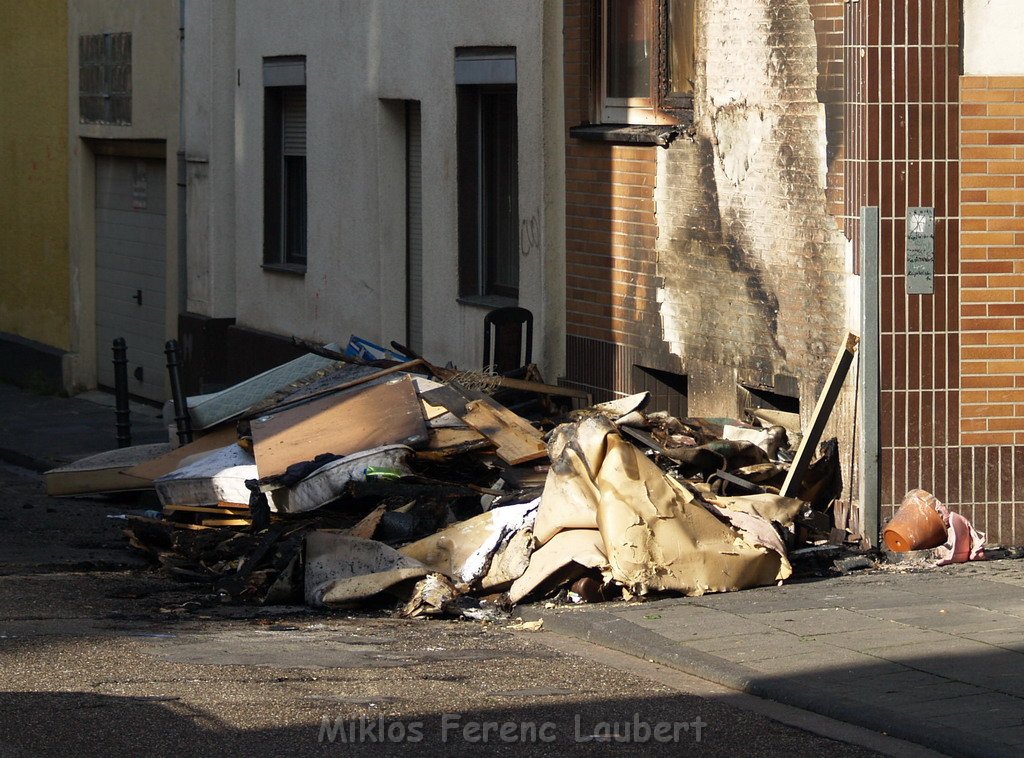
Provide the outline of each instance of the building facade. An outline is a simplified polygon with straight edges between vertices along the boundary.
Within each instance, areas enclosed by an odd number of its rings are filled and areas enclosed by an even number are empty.
[[[2,126],[0,365],[18,367],[21,380],[73,390],[111,383],[109,341],[127,337],[133,393],[156,400],[165,398],[162,341],[177,335],[185,348],[189,391],[212,390],[298,353],[290,338],[342,343],[354,334],[384,345],[394,340],[435,362],[479,368],[484,314],[501,305],[522,305],[536,318],[534,357],[548,379],[591,390],[598,399],[647,388],[675,414],[735,416],[751,405],[789,411],[808,423],[838,347],[870,316],[877,317],[878,354],[861,354],[831,415],[827,433],[840,439],[847,494],[884,521],[908,490],[921,486],[970,517],[993,540],[1019,544],[1024,526],[1024,213],[1024,57],[1016,43],[1024,20],[1013,0],[608,0],[271,2],[267,0],[81,0],[6,9]],[[878,256],[865,261],[861,217],[864,207],[879,208]],[[865,460],[879,452],[879,493],[857,492]],[[878,439],[863,440],[866,419],[860,407],[879,419]],[[860,312],[864,292],[878,296],[877,314]],[[879,390],[865,398],[866,378],[878,373]]]
[[[1014,3],[931,0],[895,4],[873,0],[672,0],[657,2],[566,0],[567,381],[602,393],[678,389],[677,410],[700,415],[736,415],[752,404],[797,411],[806,424],[844,332],[860,328],[860,287],[877,287],[880,391],[866,406],[880,417],[880,517],[883,522],[908,490],[922,486],[968,516],[995,541],[1018,542],[1024,527],[1021,340],[1021,217],[1022,67],[1013,36],[1022,25]],[[846,452],[846,481],[857,481],[858,412],[853,397],[874,361],[863,355],[829,424]],[[862,280],[859,216],[866,205],[880,209],[879,281]],[[648,74],[624,74],[645,64],[630,36],[647,39]],[[691,72],[686,82],[673,81],[674,70]]]
[[[495,306],[517,305],[531,311],[536,323],[534,357],[539,364],[559,367],[562,353],[563,290],[561,8],[545,2],[294,2],[209,2],[190,0],[186,12],[185,143],[188,179],[188,300],[181,331],[190,364],[207,367],[189,380],[197,387],[211,387],[290,354],[290,337],[344,343],[353,334],[387,346],[393,339],[436,362],[480,368],[484,315]]]
[[[67,3],[63,0],[27,4],[5,3],[3,7],[4,44],[0,46],[0,140],[0,267],[0,378],[51,391],[63,389],[63,360],[71,345],[68,267],[68,156],[66,118],[68,83],[67,58]]]
[[[697,0],[569,0],[565,3],[567,303],[567,381],[598,395],[648,389],[675,414],[737,417],[749,405],[765,405],[808,418],[847,330],[858,330],[858,281],[844,203],[845,149],[844,3],[839,1]],[[847,451],[856,446],[853,381],[849,383],[831,417],[830,431]]]
[[[68,284],[70,300],[70,347],[65,359],[64,384],[71,391],[98,386],[113,387],[112,341],[122,336],[126,341],[129,366],[129,392],[142,398],[161,402],[168,395],[164,343],[176,334],[181,288],[176,160],[179,128],[180,4],[171,0],[149,0],[139,3],[128,0],[78,0],[69,3],[66,48],[68,83],[65,123],[68,149]]]

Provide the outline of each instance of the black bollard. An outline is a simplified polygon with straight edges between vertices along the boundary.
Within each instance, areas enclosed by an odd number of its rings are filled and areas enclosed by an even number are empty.
[[[175,420],[179,442],[183,445],[193,441],[191,421],[186,399],[181,389],[180,372],[180,364],[177,341],[172,339],[166,342],[165,349],[175,415]]]
[[[117,444],[119,448],[131,446],[131,425],[130,416],[126,342],[124,338],[120,337],[113,340],[112,348],[113,352],[115,395],[116,434]]]

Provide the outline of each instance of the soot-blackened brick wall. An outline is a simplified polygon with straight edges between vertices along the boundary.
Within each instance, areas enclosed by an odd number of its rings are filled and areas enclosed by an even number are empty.
[[[636,390],[636,364],[687,374],[690,412],[711,415],[736,414],[744,396],[740,382],[773,387],[778,376],[795,377],[804,414],[808,417],[846,329],[847,242],[841,232],[844,98],[842,52],[844,4],[839,0],[704,0],[697,15],[698,58],[693,136],[677,139],[668,149],[587,143],[569,138],[567,149],[568,382],[606,393]],[[565,2],[567,127],[586,122],[591,113],[595,2]],[[834,415],[837,429],[853,424],[848,396]]]

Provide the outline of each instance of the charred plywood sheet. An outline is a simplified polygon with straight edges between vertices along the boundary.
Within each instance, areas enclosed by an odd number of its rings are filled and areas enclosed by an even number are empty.
[[[312,402],[261,417],[251,423],[257,468],[261,477],[280,475],[290,465],[314,459],[319,454],[328,453],[343,456],[389,444],[416,446],[424,444],[429,437],[420,402],[411,379],[406,376],[397,380],[341,394],[328,396]]]

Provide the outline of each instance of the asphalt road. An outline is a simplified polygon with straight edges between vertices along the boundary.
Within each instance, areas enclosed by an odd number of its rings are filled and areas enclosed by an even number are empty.
[[[191,586],[164,577],[127,552],[116,521],[105,516],[124,511],[125,503],[47,499],[35,474],[0,464],[0,746],[0,756],[95,755],[307,755],[311,754],[436,755],[554,755],[571,754],[865,756],[878,753],[783,724],[750,707],[749,699],[675,673],[588,652],[586,646],[550,635],[464,621],[391,619],[385,612],[324,614],[301,608],[267,609],[222,605]],[[818,729],[821,719],[808,717],[807,728]]]

